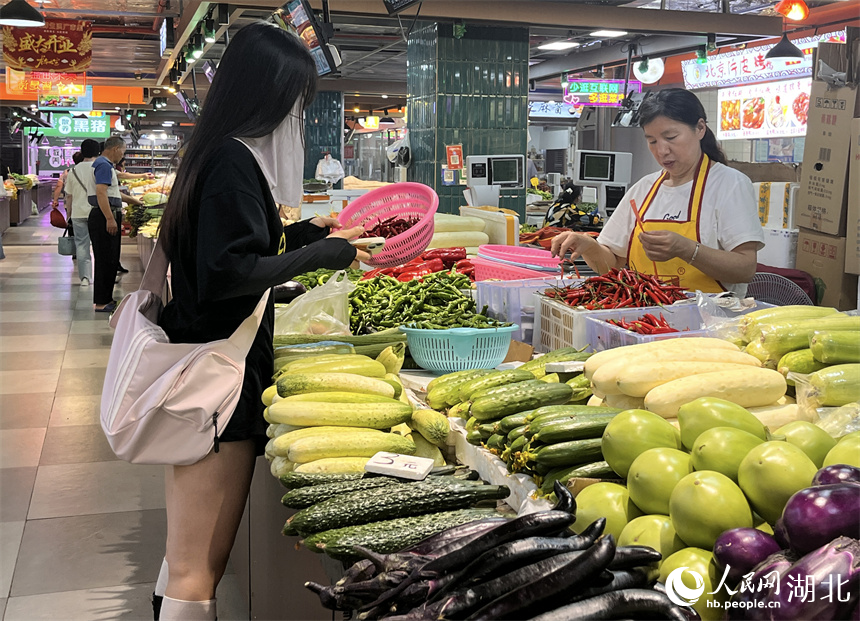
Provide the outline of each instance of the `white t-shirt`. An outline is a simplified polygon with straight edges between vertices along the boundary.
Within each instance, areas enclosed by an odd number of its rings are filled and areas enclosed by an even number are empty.
[[[72,219],[87,219],[92,208],[89,203],[88,198],[91,190],[95,195],[95,184],[93,170],[93,161],[86,161],[78,164],[73,168],[74,172],[70,171],[67,176],[65,186],[66,193],[71,195],[72,199]],[[84,185],[78,182],[78,176]]]
[[[758,215],[756,195],[750,179],[741,172],[716,162],[711,167],[705,187],[702,207],[699,216],[699,230],[702,244],[709,247],[729,251],[746,242],[757,241],[757,251],[764,247],[764,235]],[[646,176],[630,187],[598,237],[598,242],[608,247],[618,256],[626,257],[631,233],[636,224],[636,218],[630,204],[631,198],[640,209],[647,194],[662,172],[660,171]],[[645,215],[645,220],[676,220],[686,216],[693,184],[692,180],[680,186],[661,185]],[[728,283],[720,281],[726,288],[742,298],[746,293],[747,283]]]

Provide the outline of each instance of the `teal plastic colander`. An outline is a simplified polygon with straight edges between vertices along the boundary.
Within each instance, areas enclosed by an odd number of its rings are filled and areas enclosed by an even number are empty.
[[[507,354],[513,334],[520,327],[516,325],[494,328],[454,328],[443,330],[418,329],[401,326],[401,330],[406,334],[410,354],[417,364],[424,369],[441,372],[449,372],[474,369],[491,369],[502,363]]]

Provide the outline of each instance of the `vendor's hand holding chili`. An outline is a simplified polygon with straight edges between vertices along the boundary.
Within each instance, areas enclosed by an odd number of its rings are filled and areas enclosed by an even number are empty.
[[[562,256],[569,250],[574,258],[580,256],[596,271],[604,273],[613,267],[629,266],[639,271],[678,278],[682,286],[707,292],[730,290],[742,296],[755,273],[757,250],[763,247],[764,238],[758,216],[756,196],[751,182],[744,174],[725,166],[726,159],[706,121],[704,109],[694,94],[681,89],[667,89],[650,96],[640,106],[640,122],[653,157],[663,170],[647,175],[629,189],[596,241],[578,233],[570,232],[557,236],[552,243],[552,254]]]

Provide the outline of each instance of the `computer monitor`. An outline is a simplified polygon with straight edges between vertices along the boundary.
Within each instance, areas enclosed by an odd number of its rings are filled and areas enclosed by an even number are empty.
[[[595,151],[575,151],[574,180],[576,184],[630,184],[632,161],[632,153]]]
[[[523,189],[525,185],[525,155],[512,154],[512,155],[491,155],[466,156],[467,185],[471,187],[493,185],[508,189]]]
[[[273,19],[283,27],[288,27],[296,33],[310,53],[315,63],[317,71],[320,76],[331,73],[338,66],[328,46],[322,29],[309,5],[306,0],[289,0],[281,8],[273,14]]]

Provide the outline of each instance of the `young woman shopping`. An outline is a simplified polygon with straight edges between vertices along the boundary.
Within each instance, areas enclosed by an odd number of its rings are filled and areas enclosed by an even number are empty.
[[[173,299],[166,305],[160,323],[173,342],[204,342],[228,337],[253,311],[264,291],[301,273],[319,268],[340,269],[368,256],[346,241],[363,233],[361,227],[330,232],[339,225],[331,218],[317,218],[283,227],[275,204],[300,205],[304,157],[302,114],[315,94],[317,75],[313,60],[297,37],[270,24],[255,23],[236,33],[222,58],[178,172],[161,225],[159,240],[170,260]],[[215,619],[215,592],[226,565],[247,498],[256,457],[262,454],[266,438],[260,395],[270,381],[273,358],[272,342],[275,309],[271,300],[247,359],[240,401],[220,440],[220,449],[194,465],[168,467],[166,477],[167,535],[166,558],[155,590],[154,607],[163,621]]]
[[[574,257],[581,256],[595,272],[604,273],[613,267],[630,266],[638,271],[679,278],[681,286],[705,292],[732,291],[742,297],[755,273],[757,251],[764,246],[764,237],[758,216],[756,196],[750,178],[729,167],[712,131],[707,126],[704,108],[694,94],[682,89],[667,89],[648,96],[640,106],[640,123],[652,155],[663,170],[644,177],[630,188],[596,240],[580,233],[564,233],[554,238],[551,251],[560,257],[570,250]]]

